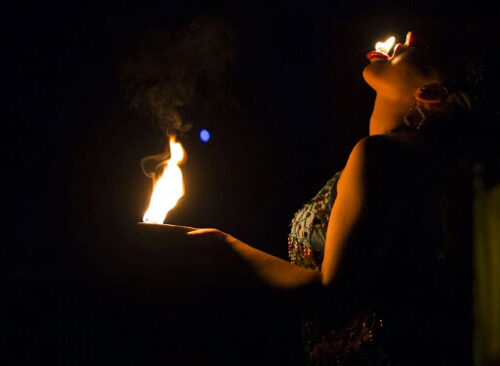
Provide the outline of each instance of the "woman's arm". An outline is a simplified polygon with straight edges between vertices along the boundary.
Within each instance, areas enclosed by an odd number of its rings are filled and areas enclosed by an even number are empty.
[[[387,136],[378,135],[367,137],[359,141],[351,152],[347,163],[337,184],[337,195],[331,213],[327,230],[324,254],[322,265],[322,284],[326,286],[331,285],[340,272],[348,276],[350,281],[353,285],[356,280],[366,281],[371,274],[362,272],[369,266],[366,262],[374,259],[367,257],[368,241],[377,243],[384,248],[383,240],[387,240],[386,231],[391,229],[387,223],[391,222],[391,218],[397,217],[400,211],[400,205],[404,204],[409,185],[410,176],[408,166],[408,150],[398,141]]]
[[[393,147],[394,143],[386,142],[387,138],[370,137],[360,141],[352,151],[338,184],[338,192],[329,221],[326,239],[324,258],[321,272],[306,269],[252,247],[230,236],[215,229],[202,229],[191,232],[187,235],[209,236],[211,240],[221,241],[232,248],[255,272],[259,279],[271,286],[284,289],[290,289],[318,285],[330,286],[334,279],[343,255],[347,247],[359,248],[366,239],[367,225],[372,219],[381,220],[381,217],[372,217],[374,211],[381,215],[388,211],[382,210],[371,211],[372,202],[378,202],[374,197],[389,189],[398,180],[384,178],[385,171],[395,168],[392,157],[402,155]],[[384,173],[381,171],[380,162],[383,158]],[[390,199],[383,198],[389,205]]]
[[[249,265],[260,280],[272,287],[283,289],[294,289],[307,287],[321,284],[321,273],[315,270],[306,269],[302,267],[292,264],[282,259],[250,246],[235,238],[227,234],[215,229],[200,229],[186,233],[189,235],[201,235],[212,240],[219,241],[228,246]]]

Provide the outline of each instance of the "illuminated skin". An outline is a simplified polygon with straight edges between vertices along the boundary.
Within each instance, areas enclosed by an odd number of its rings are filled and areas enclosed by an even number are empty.
[[[426,110],[430,110],[437,101],[435,97],[430,98],[424,94],[422,88],[429,85],[440,86],[442,81],[438,72],[431,67],[426,66],[422,56],[422,52],[418,49],[407,45],[407,43],[396,45],[393,55],[389,60],[378,58],[372,59],[370,64],[363,71],[363,78],[376,92],[376,99],[370,122],[370,135],[380,134],[403,125],[403,118],[417,98]],[[408,33],[407,40],[412,36]]]
[[[422,138],[413,132],[403,130],[390,135],[382,135],[385,132],[404,125],[403,118],[417,98],[430,113],[440,96],[434,93],[430,99],[424,89],[428,84],[442,85],[437,71],[422,64],[418,50],[405,44],[398,44],[391,58],[387,61],[382,58],[374,59],[363,71],[364,80],[377,92],[374,108],[370,121],[370,135],[359,141],[352,150],[337,185],[337,193],[327,229],[324,256],[320,272],[303,268],[256,249],[230,236],[215,229],[199,229],[188,234],[208,240],[215,240],[230,246],[254,269],[257,276],[274,288],[326,287],[331,286],[338,272],[340,263],[345,260],[343,254],[348,247],[352,253],[363,253],[368,243],[379,242],[382,249],[387,239],[388,222],[397,223],[405,205],[415,193],[408,187],[419,178],[408,162],[425,154],[427,147]],[[350,270],[362,274],[366,264],[353,261],[346,266],[355,266]]]

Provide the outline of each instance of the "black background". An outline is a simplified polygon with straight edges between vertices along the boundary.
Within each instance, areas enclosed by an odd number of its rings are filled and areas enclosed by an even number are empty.
[[[2,249],[4,278],[3,317],[10,327],[4,338],[9,346],[9,360],[84,360],[85,347],[93,348],[92,331],[82,331],[82,323],[108,321],[114,305],[96,315],[74,316],[97,303],[99,278],[120,247],[119,232],[139,221],[146,206],[151,183],[140,171],[139,161],[143,156],[158,152],[159,138],[150,122],[132,112],[120,86],[118,69],[139,34],[152,27],[174,32],[197,17],[217,17],[234,30],[238,52],[235,91],[238,107],[224,109],[192,121],[194,128],[183,140],[189,158],[185,167],[186,195],[169,218],[169,223],[201,227],[216,227],[269,252],[286,259],[288,226],[294,212],[343,166],[355,141],[366,135],[374,94],[364,83],[360,73],[367,62],[364,55],[376,41],[394,33],[401,41],[411,27],[438,19],[446,28],[463,23],[462,31],[473,30],[492,47],[499,42],[498,9],[485,3],[362,1],[215,1],[106,2],[24,3],[3,12],[4,98],[6,102],[2,150],[6,163],[2,182],[4,219]],[[219,341],[238,348],[225,337],[212,334],[215,316],[212,312],[202,329]],[[201,128],[209,128],[213,138],[204,145],[196,135]],[[176,343],[203,342],[209,335],[198,335]],[[247,325],[245,343],[261,331]],[[250,345],[272,348],[263,340]],[[489,157],[499,153],[491,146]],[[274,306],[252,304],[270,310]]]

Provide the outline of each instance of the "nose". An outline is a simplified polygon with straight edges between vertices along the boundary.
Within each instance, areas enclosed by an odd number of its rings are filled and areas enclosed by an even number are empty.
[[[415,41],[415,33],[411,31],[408,31],[406,35],[405,46],[409,47],[413,45]]]
[[[415,33],[416,32],[410,31],[406,33],[406,39],[404,44],[400,43],[397,44],[394,48],[393,54],[392,57],[394,57],[404,52],[410,47],[414,47],[416,43],[418,43],[420,39],[420,36],[418,36],[418,40]]]
[[[404,52],[408,49],[408,46],[405,44],[399,43],[395,46],[392,57],[394,57]]]

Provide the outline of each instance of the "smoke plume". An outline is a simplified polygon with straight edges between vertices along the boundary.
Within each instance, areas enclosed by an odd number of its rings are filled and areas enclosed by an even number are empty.
[[[216,109],[225,104],[234,102],[232,96],[236,54],[235,37],[232,28],[220,19],[212,18],[198,18],[175,32],[160,28],[151,28],[142,32],[136,41],[136,45],[121,66],[121,79],[124,90],[132,108],[142,117],[152,122],[160,134],[161,141],[166,141],[166,135],[173,135],[179,136],[191,129],[197,116],[207,116],[212,109]],[[142,163],[143,169],[148,176],[168,157],[168,153],[145,158]]]

